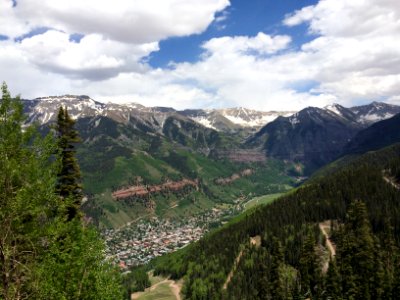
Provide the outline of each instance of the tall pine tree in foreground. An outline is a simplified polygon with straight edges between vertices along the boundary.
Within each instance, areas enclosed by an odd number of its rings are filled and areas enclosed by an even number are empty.
[[[29,299],[102,299],[107,300],[122,299],[119,274],[107,263],[103,254],[104,244],[94,229],[84,224],[80,218],[74,218],[65,223],[65,217],[70,208],[71,203],[60,197],[56,191],[60,185],[58,179],[60,159],[54,159],[57,145],[51,135],[44,138],[40,137],[36,129],[32,127],[21,128],[24,122],[23,107],[18,98],[13,99],[8,92],[7,86],[3,83],[0,104],[0,300]],[[72,194],[65,199],[74,199]]]
[[[78,163],[76,157],[75,158],[76,152],[75,145],[80,142],[78,132],[74,129],[75,121],[70,117],[66,108],[60,107],[57,118],[57,124],[56,128],[58,141],[58,145],[61,163],[61,167],[57,176],[58,178],[56,190],[59,195],[67,202],[67,216],[68,220],[71,220],[77,216],[81,216],[80,211],[80,206],[83,198],[81,182],[81,175]]]

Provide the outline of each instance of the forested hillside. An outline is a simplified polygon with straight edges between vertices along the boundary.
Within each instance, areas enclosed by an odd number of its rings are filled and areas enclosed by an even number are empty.
[[[83,191],[87,200],[83,206],[85,212],[99,228],[117,228],[145,215],[163,218],[181,218],[204,212],[221,203],[233,204],[237,198],[249,195],[260,195],[284,191],[295,184],[295,178],[300,172],[293,172],[295,164],[274,159],[266,159],[263,153],[253,152],[244,148],[237,154],[234,150],[240,148],[240,141],[242,137],[209,129],[183,116],[170,112],[165,117],[158,107],[156,112],[131,113],[128,121],[120,122],[108,116],[81,117],[76,119],[76,128],[83,141],[77,147],[77,156],[82,172]],[[146,197],[133,197],[128,200],[117,201],[112,195],[114,191],[136,186],[146,188],[187,179],[195,179],[200,183],[197,189],[186,189],[181,191],[162,193],[154,193]],[[231,184],[222,186],[216,183],[219,179],[230,177],[246,169],[252,169],[252,176],[243,176]],[[49,122],[39,126],[42,134],[47,134],[52,126]],[[248,158],[253,155],[253,159]]]
[[[369,151],[376,150],[389,145],[400,142],[400,114],[398,114],[393,117],[389,119],[378,122],[356,134],[354,138],[344,147],[343,152],[345,154],[363,153]]]
[[[400,180],[398,153],[400,146],[396,145],[384,150],[387,155],[367,154],[349,167],[343,167],[324,177],[302,187],[279,199],[272,204],[253,210],[221,229],[210,234],[191,247],[155,262],[156,273],[170,274],[174,278],[183,277],[185,282],[183,293],[187,299],[388,299],[398,299],[400,283],[399,261],[400,207],[400,193],[396,186]],[[330,240],[336,247],[336,253],[330,253],[325,236],[321,231],[319,225],[323,222],[330,224]],[[261,236],[261,246],[250,242],[250,237]],[[232,271],[232,277],[227,281],[228,274]],[[373,162],[379,156],[379,165]]]
[[[27,299],[122,299],[120,275],[105,259],[104,250],[104,243],[100,238],[96,230],[85,221],[79,207],[82,200],[79,171],[75,156],[75,145],[79,140],[73,127],[74,123],[68,116],[67,111],[60,110],[58,125],[54,133],[41,137],[34,126],[23,127],[24,117],[22,104],[18,98],[12,98],[5,84],[3,84],[0,102],[0,300]]]

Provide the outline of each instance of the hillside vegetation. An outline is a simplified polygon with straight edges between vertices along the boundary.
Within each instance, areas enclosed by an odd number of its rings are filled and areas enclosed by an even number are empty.
[[[268,205],[251,210],[224,227],[210,234],[189,248],[157,260],[154,264],[156,273],[171,275],[173,279],[184,277],[183,295],[189,299],[388,299],[397,299],[400,289],[399,255],[400,213],[400,192],[391,184],[384,180],[383,172],[389,174],[393,181],[400,182],[399,172],[400,164],[398,153],[400,146],[396,145],[381,152],[364,155],[348,167],[343,167],[296,190]],[[325,236],[320,232],[319,223],[331,219],[331,239],[336,245],[336,256],[330,261]],[[240,252],[242,254],[236,269],[226,289],[223,286]],[[250,237],[261,236],[261,246],[257,247],[249,243]],[[324,270],[326,263],[329,268]]]
[[[21,299],[122,299],[121,285],[119,273],[106,261],[104,253],[104,243],[100,238],[96,230],[84,221],[79,206],[82,199],[79,181],[79,169],[75,160],[75,145],[79,140],[73,127],[74,123],[68,116],[67,111],[60,110],[59,118],[56,129],[56,136],[52,134],[42,138],[33,126],[23,126],[24,119],[23,108],[19,98],[12,98],[4,82],[1,88],[0,109],[0,299],[8,300]]]
[[[223,159],[213,159],[201,153],[175,146],[166,140],[158,140],[157,150],[147,151],[120,148],[110,141],[104,147],[98,148],[97,142],[80,148],[78,152],[83,173],[83,184],[85,192],[90,196],[84,207],[85,211],[99,226],[118,227],[141,216],[152,215],[163,217],[185,217],[212,208],[217,204],[226,203],[232,203],[239,198],[282,192],[295,183],[292,177],[288,175],[293,168],[292,164],[272,159],[262,163],[236,163]],[[112,192],[134,186],[142,186],[150,188],[155,185],[161,185],[168,181],[179,181],[187,180],[195,180],[199,183],[197,188],[188,186],[179,191],[161,191],[157,193],[152,193],[146,197],[132,197],[128,199],[118,200],[112,197]],[[236,180],[229,180],[228,184],[221,184],[231,177]]]

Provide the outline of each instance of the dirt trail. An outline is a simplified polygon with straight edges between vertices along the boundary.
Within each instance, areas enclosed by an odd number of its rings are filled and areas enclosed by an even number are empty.
[[[181,296],[180,295],[182,287],[182,282],[177,282],[170,280],[170,285],[169,285],[172,291],[176,298],[176,300],[181,300]]]
[[[182,284],[169,279],[165,279],[155,284],[148,288],[143,292],[137,292],[132,294],[131,296],[131,300],[135,300],[140,298],[144,293],[155,290],[158,286],[162,284],[169,283],[169,286],[176,299],[177,300],[181,300],[181,298],[180,293],[182,288]]]
[[[243,256],[243,251],[242,249],[236,258],[232,269],[228,275],[228,276],[223,286],[223,289],[226,290],[227,288],[227,286],[231,280],[236,269],[240,261],[242,256]]]
[[[243,255],[243,250],[241,250],[235,260],[234,265],[227,278],[223,286],[223,289],[227,290],[227,286],[231,280]],[[254,237],[250,237],[250,244],[254,245],[257,247],[261,246],[261,236],[256,236]]]
[[[392,186],[398,190],[400,190],[400,184],[396,183],[392,177],[390,177],[383,175],[383,179],[388,183],[392,185]]]
[[[326,230],[328,228],[330,228],[330,226],[328,222],[322,222],[324,223],[319,223],[319,227],[324,236],[325,236],[326,240],[326,245],[328,249],[330,252],[330,257],[332,258],[336,255],[336,251],[335,247],[332,243],[328,234]]]

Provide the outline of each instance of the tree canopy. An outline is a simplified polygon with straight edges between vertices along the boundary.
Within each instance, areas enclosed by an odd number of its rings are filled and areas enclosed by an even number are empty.
[[[94,229],[77,217],[66,222],[71,203],[79,203],[81,199],[78,186],[67,196],[72,202],[66,201],[60,195],[60,172],[62,159],[55,155],[62,143],[57,143],[52,135],[41,137],[34,126],[24,126],[23,107],[18,97],[12,98],[5,83],[3,83],[0,104],[0,299],[8,300],[15,299],[122,299],[119,274],[106,261],[103,252],[104,244]],[[66,150],[72,150],[67,145]]]

